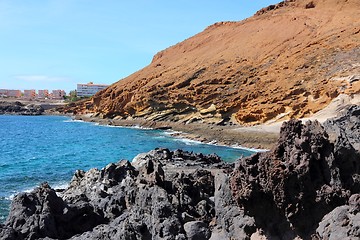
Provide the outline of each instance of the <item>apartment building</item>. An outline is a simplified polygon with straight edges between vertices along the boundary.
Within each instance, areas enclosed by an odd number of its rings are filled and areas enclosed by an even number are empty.
[[[108,87],[110,85],[100,84],[95,84],[92,82],[90,82],[86,84],[77,84],[77,96],[80,97],[87,97],[92,96],[98,92],[99,91],[104,89]]]
[[[4,89],[0,89],[0,97],[9,97],[20,98],[22,96],[22,92],[19,90],[14,90]]]
[[[38,94],[37,97],[39,98],[46,99],[44,98],[49,98],[50,95],[48,90],[38,90]]]
[[[63,90],[52,90],[52,94],[51,95],[53,96],[50,96],[54,99],[64,99],[64,96],[66,96],[66,92]]]
[[[35,98],[40,99],[54,99],[63,100],[67,93],[63,90],[58,89],[51,92],[48,90],[39,90],[37,91],[33,89],[29,90],[24,90],[24,93],[20,90],[0,89],[0,97],[6,97],[4,98],[11,97],[16,98],[35,99]]]
[[[37,90],[32,89],[30,90],[24,90],[24,98],[32,99],[36,97],[37,96],[36,91]]]

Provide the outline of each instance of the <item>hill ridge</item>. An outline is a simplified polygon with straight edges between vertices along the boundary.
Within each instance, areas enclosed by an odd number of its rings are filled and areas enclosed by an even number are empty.
[[[360,14],[360,2],[353,0],[292,0],[282,2],[259,11],[254,16],[239,22],[219,22],[208,27],[203,31],[187,39],[156,54],[149,65],[97,94],[88,102],[68,108],[64,111],[80,113],[98,113],[110,118],[142,117],[149,120],[163,120],[178,121],[186,123],[198,121],[208,123],[226,124],[231,123],[246,125],[260,124],[270,120],[282,120],[309,116],[322,109],[340,94],[355,94],[360,92],[359,81],[350,81],[360,75],[359,63],[360,49],[360,22],[357,18]]]

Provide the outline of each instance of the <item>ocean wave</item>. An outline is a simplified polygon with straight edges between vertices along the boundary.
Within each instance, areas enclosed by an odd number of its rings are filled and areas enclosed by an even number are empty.
[[[206,144],[200,141],[194,140],[193,140],[185,138],[174,138],[174,141],[179,141],[185,143],[187,145],[197,145]]]
[[[179,131],[170,130],[166,130],[162,133],[168,136],[172,136],[180,134],[185,134],[183,132]]]
[[[152,138],[157,139],[166,139],[167,137],[168,136],[163,136],[159,135],[161,136],[155,136]]]
[[[11,201],[16,194],[11,194],[11,195],[3,197],[0,197],[1,202],[3,200]]]
[[[4,197],[2,197],[2,199],[10,201],[12,201],[15,196],[20,193],[29,193],[36,189],[39,186],[33,186],[35,187],[31,187],[25,188],[19,191],[13,192],[9,195]],[[53,190],[65,189],[69,187],[69,183],[65,182],[58,182],[60,183],[52,184],[51,188],[55,189]]]
[[[217,143],[217,141],[213,140],[215,141],[207,142],[201,142],[202,144],[213,145],[211,146],[225,147],[229,148],[238,149],[246,151],[254,152],[266,152],[270,150],[264,149],[250,148],[239,145],[238,144],[230,145],[221,144]]]
[[[8,196],[4,197],[5,200],[12,201],[13,199],[17,193],[16,194],[12,194]]]
[[[132,129],[149,130],[154,130],[153,128],[143,127],[139,125],[127,126],[115,125],[107,124],[103,124],[95,122],[90,122],[94,125],[102,127],[113,128],[119,128]]]
[[[78,123],[84,123],[86,122],[82,120],[72,119],[66,119],[68,120],[64,120],[63,122],[68,123],[75,123],[73,122]]]
[[[56,190],[62,189],[65,189],[69,187],[69,183],[68,183],[62,182],[64,183],[55,184],[51,187]]]
[[[128,127],[129,128],[137,129],[148,130],[153,130],[153,128],[145,127],[139,125],[136,125]]]
[[[203,142],[198,140],[194,140],[186,138],[182,138],[174,136],[172,136],[177,134],[178,133],[182,133],[180,132],[173,131],[176,132],[173,134],[169,133],[165,134],[173,138],[174,141],[179,141],[184,143],[187,145],[201,145],[201,144],[214,146],[221,147],[225,147],[229,148],[238,149],[246,151],[255,152],[253,153],[260,152],[266,152],[270,150],[265,149],[249,148],[237,144],[231,145],[220,144],[215,140],[208,142]]]
[[[15,192],[13,192],[13,193],[9,195],[4,197],[5,200],[12,201],[17,194],[18,196],[18,194],[23,192],[28,193],[29,193],[35,189],[35,187],[33,188],[29,188],[21,191]]]
[[[231,147],[232,148],[244,150],[254,152],[254,153],[259,152],[266,152],[270,150],[264,149],[250,148],[235,144],[236,145],[232,145],[228,146],[219,144],[219,145],[216,146],[229,147]]]
[[[112,125],[106,124],[108,125],[98,125],[102,127],[115,128],[128,128],[123,126]]]
[[[231,148],[238,149],[246,151],[255,152],[264,152],[269,151],[266,149],[248,148],[237,144],[231,145],[220,144],[215,140],[208,142],[204,142],[187,138],[186,139],[186,134],[188,134],[180,131],[168,130],[167,130],[162,132],[162,134],[172,138],[173,140],[183,142],[187,145],[197,145],[201,144],[208,145]],[[185,137],[183,137],[181,136],[185,136]]]

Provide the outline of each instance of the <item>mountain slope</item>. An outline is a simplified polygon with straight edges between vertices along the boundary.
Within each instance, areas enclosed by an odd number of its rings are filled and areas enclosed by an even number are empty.
[[[260,10],[252,17],[239,22],[222,22],[214,24],[198,34],[155,55],[150,65],[126,78],[121,80],[94,96],[91,100],[66,109],[67,112],[86,113],[101,113],[106,117],[143,117],[150,120],[167,120],[188,122],[199,121],[215,123],[228,122],[247,124],[263,123],[271,119],[284,119],[309,116],[325,107],[330,101],[341,93],[352,94],[360,92],[360,60],[360,0],[290,0]]]

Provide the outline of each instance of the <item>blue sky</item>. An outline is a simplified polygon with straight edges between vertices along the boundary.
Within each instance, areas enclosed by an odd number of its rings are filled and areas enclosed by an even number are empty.
[[[75,89],[77,83],[86,83],[92,81],[96,83],[109,84],[113,83],[148,65],[154,55],[159,51],[184,40],[200,32],[213,23],[221,21],[238,21],[253,15],[258,9],[280,1],[269,0],[209,1],[197,0],[162,1],[138,0],[129,1],[111,0],[38,0],[34,1],[14,0],[0,0],[0,88],[15,89],[63,89],[68,91]]]

